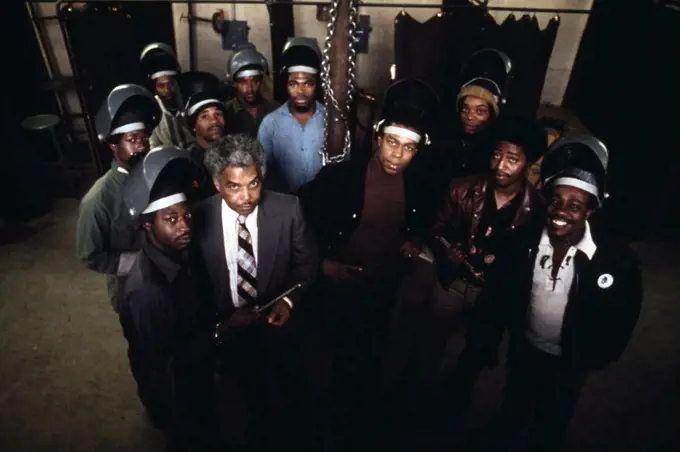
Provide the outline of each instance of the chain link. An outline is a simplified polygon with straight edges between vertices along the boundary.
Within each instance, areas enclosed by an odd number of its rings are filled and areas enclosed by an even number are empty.
[[[331,57],[332,39],[336,31],[337,15],[340,0],[332,0],[329,11],[330,19],[327,25],[327,31],[322,60],[321,84],[324,90],[324,99],[326,108],[324,122],[325,137],[323,149],[320,151],[323,165],[342,161],[349,155],[351,147],[351,136],[348,121],[356,86],[356,61],[355,40],[358,14],[359,0],[349,0],[348,55],[348,83],[347,98],[344,106],[340,105],[331,86]],[[328,156],[329,115],[330,107],[340,114],[336,120],[345,121],[345,134],[342,153],[332,157]]]

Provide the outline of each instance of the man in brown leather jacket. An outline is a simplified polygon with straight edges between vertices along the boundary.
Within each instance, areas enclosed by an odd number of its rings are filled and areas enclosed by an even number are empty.
[[[486,274],[507,245],[533,229],[540,229],[544,211],[544,203],[539,193],[526,179],[531,164],[545,153],[547,142],[545,129],[535,121],[518,117],[499,117],[490,128],[491,156],[487,164],[487,172],[454,180],[440,207],[431,232],[430,247],[434,254],[440,286],[436,285],[432,294],[433,302],[426,316],[430,317],[427,331],[421,336],[418,355],[418,368],[430,378],[439,375],[448,338],[464,318],[459,315],[461,311],[467,313],[484,286],[492,284]]]
[[[484,273],[502,250],[503,246],[533,225],[539,223],[544,213],[544,203],[539,193],[527,180],[527,174],[532,163],[544,154],[547,142],[545,130],[534,121],[518,117],[498,118],[491,131],[491,142],[493,151],[489,162],[490,172],[471,176],[453,181],[450,186],[450,194],[439,209],[433,229],[433,239],[432,248],[438,263],[439,278],[443,287],[469,295],[479,291],[484,283]]]

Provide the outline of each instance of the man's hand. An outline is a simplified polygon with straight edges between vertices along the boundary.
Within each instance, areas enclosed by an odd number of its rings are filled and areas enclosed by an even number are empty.
[[[465,260],[465,256],[461,249],[461,244],[455,244],[447,250],[447,256],[448,260],[456,264],[461,264]]]
[[[261,315],[256,311],[256,308],[248,307],[244,308],[237,308],[227,322],[227,326],[234,327],[239,327],[248,326],[254,323]]]
[[[283,326],[289,319],[291,310],[289,304],[284,300],[280,300],[273,306],[272,310],[267,319],[268,323],[274,326],[279,327]]]
[[[400,250],[403,256],[408,259],[411,259],[419,255],[422,251],[422,246],[411,241],[407,241],[401,246]]]
[[[328,259],[324,259],[322,265],[322,270],[324,275],[337,282],[354,282],[363,270],[361,267],[355,266],[347,265],[334,261]]]

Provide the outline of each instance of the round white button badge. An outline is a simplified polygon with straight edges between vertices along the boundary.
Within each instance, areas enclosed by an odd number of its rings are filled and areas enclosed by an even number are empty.
[[[614,279],[612,275],[607,273],[600,275],[597,282],[599,287],[603,289],[606,289],[612,286]]]

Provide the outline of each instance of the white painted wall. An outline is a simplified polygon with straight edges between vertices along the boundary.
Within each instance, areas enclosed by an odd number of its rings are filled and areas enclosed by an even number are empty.
[[[358,85],[373,92],[381,92],[389,81],[389,66],[393,63],[394,19],[401,8],[372,8],[360,8],[360,13],[370,15],[372,28],[369,44],[369,53],[358,55]],[[563,14],[553,53],[549,65],[542,95],[542,101],[560,105],[566,89],[573,64],[588,17],[584,15]],[[226,19],[247,20],[250,27],[249,38],[271,62],[270,30],[268,13],[265,5],[238,5],[214,3],[194,3],[194,15],[209,19],[217,9],[224,9]],[[209,23],[197,22],[194,27],[196,40],[195,57],[196,69],[211,72],[223,79],[229,52],[221,49],[221,37],[216,34]],[[325,24],[316,20],[316,5],[294,5],[296,35],[315,37],[323,48],[325,36]],[[525,7],[571,9],[588,9],[592,7],[593,0],[489,0],[489,6]],[[178,56],[183,67],[189,68],[189,43],[186,17],[188,10],[187,4],[175,3],[173,7],[174,25]],[[54,47],[62,74],[71,74],[58,23],[48,24],[48,34]],[[438,9],[412,8],[407,12],[417,20],[424,21],[438,12]],[[442,0],[369,0],[373,3],[408,3],[439,4]],[[55,13],[54,4],[40,3],[41,14],[50,15]],[[554,14],[537,14],[540,25],[544,27]],[[502,22],[509,13],[505,12],[492,12],[497,22]],[[266,90],[271,91],[271,82]]]

